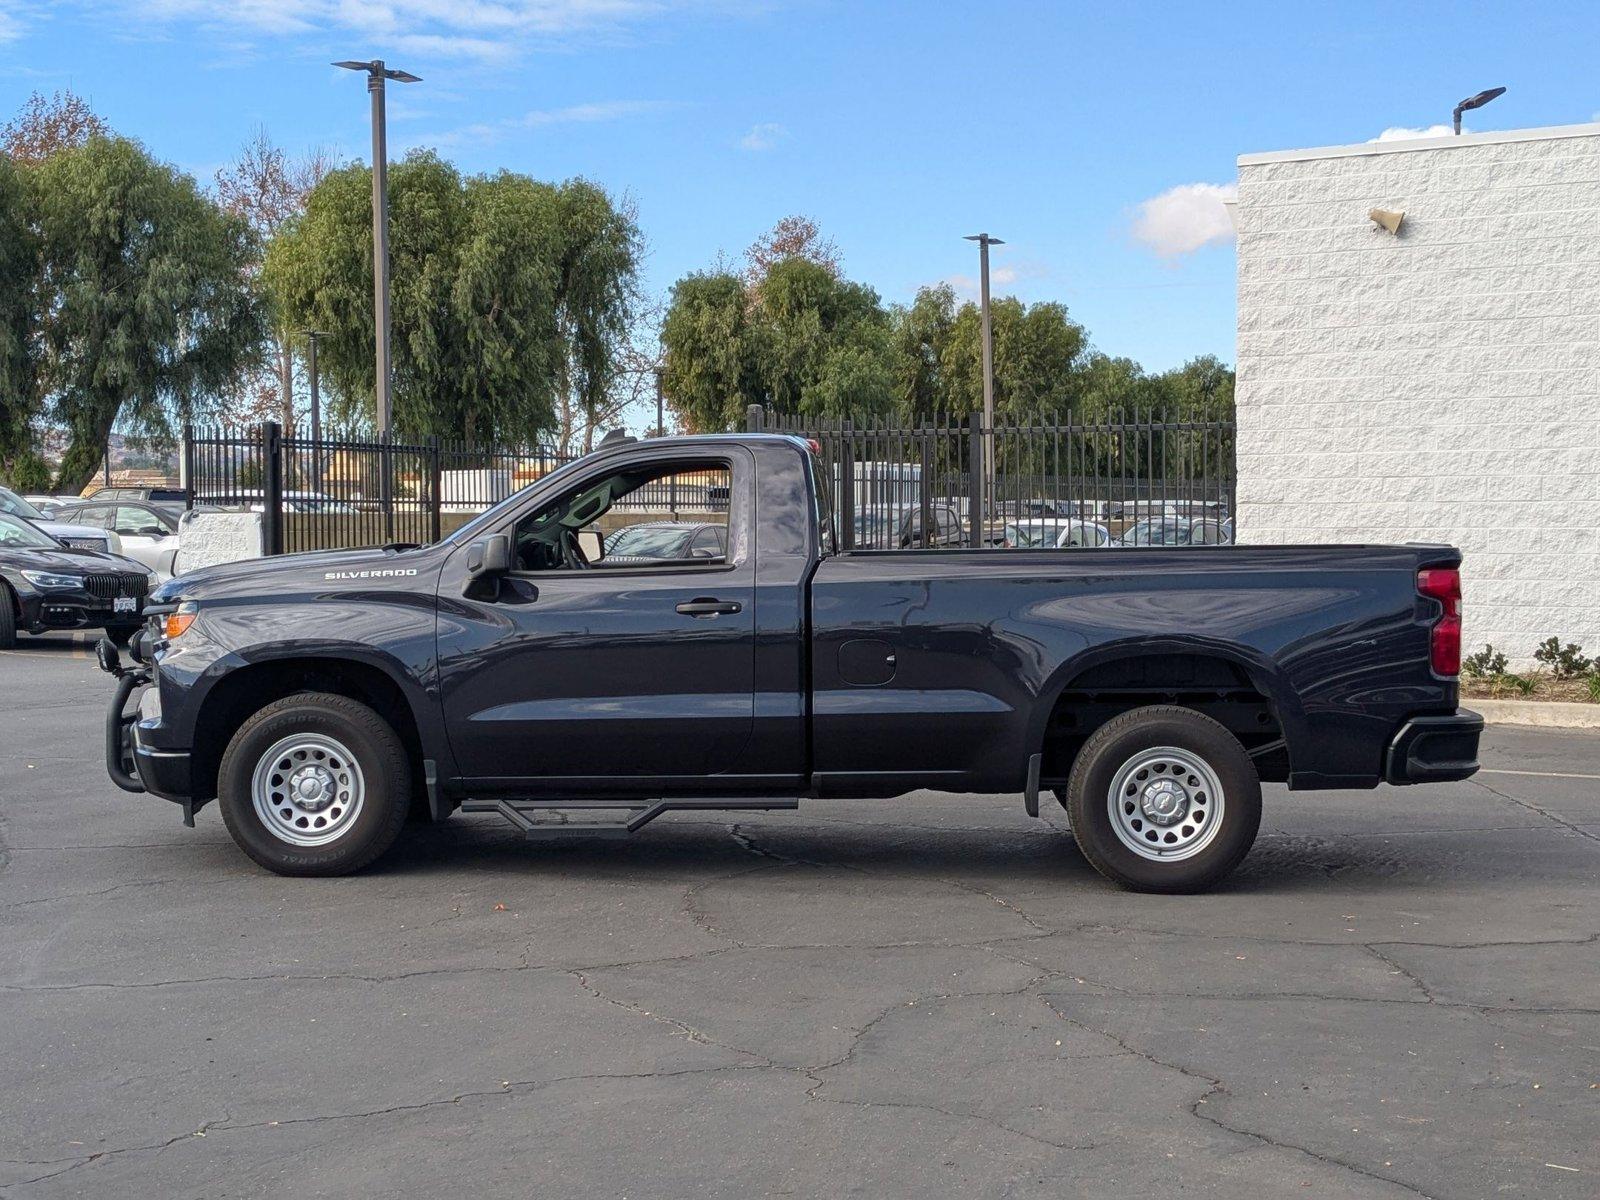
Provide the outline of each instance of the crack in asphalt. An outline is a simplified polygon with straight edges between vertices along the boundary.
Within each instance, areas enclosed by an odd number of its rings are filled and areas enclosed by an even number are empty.
[[[1487,784],[1474,777],[1466,781],[1500,798],[1538,815],[1580,837],[1600,843],[1600,833],[1590,832],[1577,823],[1568,820],[1550,812],[1538,805],[1511,795]]]
[[[684,890],[681,910],[696,928],[727,944],[687,953],[592,964],[533,962],[531,940],[515,964],[428,968],[387,974],[329,973],[280,973],[208,976],[173,980],[0,986],[6,992],[138,989],[234,982],[345,980],[381,984],[421,977],[542,971],[569,975],[584,994],[638,1018],[666,1027],[673,1036],[750,1060],[713,1066],[670,1068],[645,1072],[595,1072],[528,1080],[381,1108],[235,1123],[227,1115],[163,1140],[58,1159],[8,1161],[13,1165],[60,1168],[7,1186],[23,1188],[120,1155],[160,1152],[192,1138],[272,1127],[367,1119],[528,1093],[561,1084],[716,1075],[731,1072],[781,1072],[808,1079],[804,1101],[866,1108],[915,1110],[982,1124],[1055,1151],[1093,1152],[1110,1142],[1059,1143],[983,1113],[910,1099],[877,1100],[821,1095],[833,1083],[826,1075],[856,1060],[874,1029],[905,1008],[984,997],[1027,996],[1040,1002],[1059,1019],[1110,1042],[1118,1048],[1093,1058],[1128,1054],[1204,1085],[1200,1097],[1179,1109],[1229,1133],[1434,1200],[1433,1194],[1377,1171],[1225,1120],[1206,1108],[1215,1099],[1235,1099],[1222,1079],[1143,1052],[1116,1034],[1066,1014],[1053,1000],[1071,1003],[1072,995],[1040,991],[1050,982],[1068,977],[1125,998],[1215,1001],[1303,1001],[1425,1006],[1465,1010],[1485,1017],[1515,1014],[1597,1014],[1600,1009],[1486,1005],[1439,999],[1424,977],[1381,948],[1412,947],[1451,951],[1501,947],[1586,946],[1600,941],[1600,932],[1580,937],[1438,942],[1396,939],[1307,939],[1254,934],[1213,934],[1095,922],[1052,926],[997,893],[965,880],[932,875],[919,877],[987,900],[1023,922],[1028,932],[968,941],[764,943],[740,941],[718,927],[716,914],[700,902],[706,891],[718,885],[784,866],[881,875],[869,866],[801,858],[762,845],[744,825],[724,825],[732,841],[758,863],[690,883]],[[779,952],[824,949],[914,949],[918,948],[979,950],[1037,972],[1016,988],[904,995],[849,1031],[849,1045],[830,1062],[807,1066],[783,1064],[763,1054],[721,1041],[691,1023],[608,993],[591,977],[599,972],[702,959],[735,952]],[[1417,998],[1362,996],[1320,992],[1235,992],[1139,991],[1085,978],[1026,958],[1028,942],[1083,933],[1291,946],[1360,948],[1411,984]],[[1,910],[110,895],[125,888],[162,886],[182,880],[163,879],[120,883],[96,892],[40,898],[0,905]],[[919,828],[1031,838],[1067,832],[1049,824],[1035,830],[977,830],[820,820],[820,824],[886,828]],[[1600,842],[1600,836],[1539,807],[1474,780],[1479,787],[1583,838]],[[183,842],[122,846],[26,847],[36,851],[171,848]],[[1481,828],[1449,832],[1480,834],[1505,830]],[[434,925],[461,918],[459,902],[450,916]],[[1285,833],[1263,838],[1306,838]],[[234,883],[231,877],[199,882]],[[1024,958],[1000,948],[1009,944]],[[8,858],[0,845],[0,866]]]
[[[1375,943],[1363,943],[1362,948],[1392,969],[1396,973],[1404,977],[1422,996],[1427,1004],[1438,1004],[1437,999],[1432,990],[1418,974],[1393,958],[1377,949]]]
[[[1086,1032],[1106,1038],[1134,1057],[1205,1085],[1204,1093],[1186,1107],[1188,1114],[1225,1131],[1282,1150],[1299,1153],[1327,1166],[1345,1170],[1362,1177],[1400,1188],[1425,1200],[1446,1200],[1402,1180],[1299,1144],[1284,1141],[1262,1132],[1228,1122],[1208,1111],[1200,1111],[1215,1097],[1233,1098],[1223,1079],[1160,1058],[1136,1047],[1115,1033],[1070,1016],[1055,1006],[1049,996],[1041,995],[1040,1000],[1062,1020]]]

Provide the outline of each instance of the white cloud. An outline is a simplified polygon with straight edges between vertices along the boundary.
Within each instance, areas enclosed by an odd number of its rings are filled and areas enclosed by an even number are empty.
[[[952,287],[960,298],[976,300],[981,296],[981,281],[979,276],[957,273],[945,277],[939,281]],[[1002,288],[1012,286],[1025,276],[1017,266],[992,266],[990,272],[991,296]]]
[[[120,10],[125,27],[132,33],[158,26],[188,25],[233,35],[312,36],[327,42],[330,34],[352,37],[359,44],[446,58],[492,61],[508,58],[526,44],[556,41],[576,35],[615,35],[635,26],[703,12],[738,12],[720,0],[240,0],[221,6],[214,0],[109,0]],[[87,7],[103,7],[107,0],[78,0]]]
[[[1224,204],[1237,198],[1237,186],[1232,184],[1189,183],[1174,187],[1139,204],[1132,226],[1132,237],[1154,250],[1163,259],[1174,260],[1209,245],[1233,241],[1235,236],[1233,225]]]
[[[760,152],[772,149],[789,136],[788,130],[783,125],[769,122],[755,124],[739,141],[740,148],[754,152]]]
[[[21,15],[21,6],[7,0],[0,0],[0,45],[16,40],[22,36],[24,24]]]
[[[518,131],[565,125],[613,122],[664,111],[679,107],[676,102],[656,100],[615,100],[580,104],[554,109],[530,111],[522,115],[493,122],[479,122],[443,133],[411,139],[408,144],[435,146],[494,143]]]
[[[1385,129],[1376,137],[1368,139],[1368,144],[1395,141],[1452,136],[1454,127],[1444,124],[1436,124],[1426,127],[1415,128],[1407,127],[1390,127]]]

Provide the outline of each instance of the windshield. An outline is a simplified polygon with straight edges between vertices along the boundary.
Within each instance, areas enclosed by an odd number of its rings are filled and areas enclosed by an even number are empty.
[[[1188,530],[1169,521],[1147,520],[1139,522],[1129,534],[1125,536],[1124,541],[1136,545],[1183,545],[1189,542]]]
[[[514,492],[459,528],[445,539],[462,545],[501,520],[504,514],[517,506],[528,491],[586,468],[588,464],[580,456],[551,471]]]
[[[56,549],[60,548],[58,542],[18,517],[7,513],[0,513],[0,546],[12,548],[27,548]]]
[[[632,556],[658,558],[673,558],[682,556],[686,544],[694,531],[693,527],[637,525],[622,529],[612,535],[606,546],[606,556]]]
[[[1006,527],[1006,540],[1012,547],[1027,548],[1052,547],[1056,545],[1060,530],[1059,526],[1035,526],[1011,524]]]
[[[20,515],[31,520],[40,520],[47,519],[37,508],[9,489],[0,487],[0,513]]]
[[[854,522],[856,547],[865,548],[886,548],[889,542],[894,540],[894,531],[899,522],[896,518],[880,512],[857,513]]]

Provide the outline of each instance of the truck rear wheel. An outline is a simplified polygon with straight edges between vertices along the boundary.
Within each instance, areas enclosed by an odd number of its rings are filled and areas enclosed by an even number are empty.
[[[1236,738],[1219,723],[1192,710],[1176,706],[1151,706],[1121,714],[1100,727],[1084,744],[1074,763],[1063,801],[1080,849],[1095,868],[1122,887],[1145,892],[1182,893],[1207,890],[1229,874],[1247,854],[1257,836],[1261,812],[1260,782],[1251,759]]]
[[[390,848],[405,823],[410,802],[410,764],[404,747],[390,725],[369,707],[342,695],[301,693],[271,703],[247,719],[231,739],[221,761],[218,780],[219,806],[230,835],[252,860],[281,875],[326,876],[356,872]]]

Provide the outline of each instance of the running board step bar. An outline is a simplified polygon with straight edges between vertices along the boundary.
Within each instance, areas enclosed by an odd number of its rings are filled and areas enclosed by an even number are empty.
[[[697,810],[716,811],[797,809],[798,798],[713,798],[663,800],[572,798],[546,799],[471,799],[461,802],[460,811],[468,813],[499,813],[531,840],[579,836],[596,837],[627,837],[667,812]],[[555,820],[535,820],[537,814],[551,812],[563,814],[574,811],[609,811],[630,814],[621,820],[577,822],[566,820],[564,815]]]

